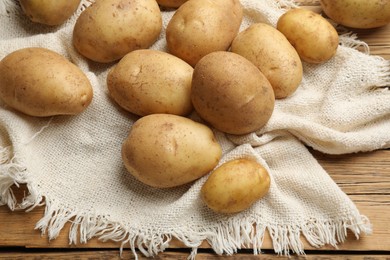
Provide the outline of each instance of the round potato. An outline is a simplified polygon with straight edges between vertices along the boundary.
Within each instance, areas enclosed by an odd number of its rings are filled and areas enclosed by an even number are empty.
[[[63,23],[73,15],[77,9],[81,1],[81,0],[26,0],[19,0],[21,6],[24,13],[28,16],[30,20],[34,22],[52,26],[59,25]]]
[[[232,43],[231,51],[244,57],[251,61],[266,77],[272,85],[276,98],[284,98],[295,92],[302,80],[303,71],[301,59],[293,46],[289,42],[285,36],[275,28],[265,23],[257,23],[252,25],[245,30],[239,33]]]
[[[209,208],[218,213],[237,213],[249,208],[252,204],[262,198],[268,193],[270,186],[270,178],[269,174],[265,168],[254,160],[242,158],[226,162],[212,172],[204,184],[201,189],[201,198]]]
[[[193,109],[190,96],[193,68],[188,64],[182,60],[170,54],[155,50],[137,50],[131,52],[121,59],[119,63],[111,70],[107,78],[108,89],[111,96],[122,108],[137,115],[143,116],[155,113],[166,113],[180,115],[188,115]]]
[[[7,55],[0,63],[0,98],[9,106],[28,115],[40,117],[59,115],[72,115],[77,114],[85,110],[92,100],[93,92],[92,87],[88,79],[82,71],[75,65],[59,54],[44,48],[25,48],[13,52]]]
[[[267,123],[272,114],[274,108],[275,98],[271,84],[255,65],[245,58],[235,53],[222,51],[212,53],[207,55],[198,62],[194,69],[192,84],[191,98],[194,108],[200,116],[218,130],[231,134],[246,134],[259,129]]]
[[[336,22],[345,26],[355,28],[366,29],[380,27],[390,23],[390,0],[369,0],[371,1],[363,0],[321,0],[320,2],[323,10],[327,16]]]
[[[221,148],[216,140],[212,131],[206,126],[181,116],[166,114],[153,114],[141,118],[134,123],[122,147],[122,159],[127,170],[138,180],[150,186],[160,188],[166,188],[178,186],[191,182],[203,176],[212,170],[219,162],[222,152]]]
[[[301,59],[309,63],[322,63],[327,61],[335,55],[338,47],[339,41],[338,33],[332,25],[323,17],[319,14],[307,9],[299,8],[292,9],[283,14],[279,19],[277,23],[277,29],[283,33],[297,51]]]
[[[193,66],[204,56],[215,51],[226,51],[230,46],[232,41],[239,31],[243,16],[243,11],[239,0],[216,0],[212,1],[206,0],[189,0],[178,9],[170,21],[166,30],[166,38],[168,51],[174,55],[184,60],[188,63]]]
[[[162,6],[165,7],[173,8],[177,8],[179,7],[187,1],[189,0],[157,0],[157,3]]]
[[[157,39],[162,29],[162,19],[159,7],[155,0],[97,0],[82,13],[77,20],[73,32],[73,45],[82,55],[96,62],[107,63],[117,60],[133,50],[149,48]]]

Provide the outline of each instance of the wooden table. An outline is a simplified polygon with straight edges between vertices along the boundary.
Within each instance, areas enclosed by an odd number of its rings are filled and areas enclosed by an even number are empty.
[[[372,152],[337,156],[325,155],[315,151],[311,151],[321,164],[343,191],[347,193],[356,204],[361,213],[369,218],[373,226],[373,234],[369,236],[363,236],[357,241],[351,232],[346,242],[340,245],[338,249],[328,246],[318,249],[305,244],[306,258],[311,259],[327,259],[331,258],[346,259],[390,259],[390,150],[381,150]],[[0,259],[120,259],[118,245],[113,242],[104,243],[94,239],[85,245],[68,245],[68,227],[64,228],[59,238],[49,242],[46,236],[41,237],[40,231],[34,230],[35,223],[43,216],[44,207],[37,208],[28,213],[22,211],[12,212],[6,207],[0,207]],[[367,42],[373,55],[379,55],[390,60],[390,25],[374,30],[355,30],[359,38]],[[261,259],[287,258],[278,256],[273,252],[270,238],[266,236],[263,246],[263,253],[260,257],[252,255],[252,250],[248,249],[239,251],[234,257],[222,256],[216,256],[206,243],[198,250],[197,259]],[[179,242],[173,241],[170,248],[159,255],[156,259],[186,259],[190,251]],[[319,0],[300,0],[302,6],[320,12]],[[17,197],[22,198],[26,188],[22,187],[18,189],[14,189]],[[134,258],[129,250],[125,250],[123,255],[124,259]],[[292,256],[292,258],[302,258],[304,257]]]

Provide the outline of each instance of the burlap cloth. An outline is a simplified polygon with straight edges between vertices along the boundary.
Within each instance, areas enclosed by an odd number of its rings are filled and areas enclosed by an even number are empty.
[[[26,116],[0,104],[0,202],[11,208],[31,209],[45,204],[45,214],[36,226],[51,239],[56,238],[66,222],[72,221],[69,238],[71,243],[85,243],[92,237],[123,242],[122,247],[138,248],[146,256],[154,255],[166,248],[174,236],[193,250],[190,256],[195,257],[197,247],[206,239],[218,255],[224,253],[231,254],[245,246],[252,246],[255,254],[260,252],[265,232],[269,232],[276,253],[303,253],[302,236],[314,246],[334,245],[345,240],[348,228],[357,236],[372,231],[368,219],[360,214],[351,200],[339,188],[308,151],[306,145],[326,153],[338,154],[372,150],[390,147],[390,90],[390,66],[388,61],[356,50],[356,46],[367,46],[350,35],[340,37],[341,44],[334,59],[322,65],[304,64],[304,77],[301,85],[293,96],[277,101],[274,113],[268,124],[256,133],[243,136],[228,136],[223,133],[215,132],[224,152],[221,163],[233,158],[254,157],[267,168],[271,176],[271,186],[269,194],[244,212],[232,215],[218,215],[209,210],[199,198],[199,191],[207,176],[182,187],[167,189],[156,189],[143,185],[126,172],[120,156],[121,145],[136,117],[120,109],[107,95],[106,74],[114,64],[103,65],[89,62],[77,53],[70,42],[75,18],[90,1],[83,1],[80,10],[63,26],[52,28],[33,24],[25,18],[15,1],[3,0],[0,4],[0,58],[19,48],[35,46],[45,47],[63,55],[76,64],[86,73],[94,88],[94,99],[89,108],[78,116],[58,116],[47,118],[37,118]],[[245,10],[245,17],[241,30],[254,22],[266,22],[273,25],[284,11],[275,0],[242,0]],[[27,184],[29,192],[21,203],[17,203],[10,189],[15,184]],[[152,49],[165,50],[165,29]],[[164,28],[174,12],[163,12]],[[283,1],[288,7],[294,4],[289,1]]]

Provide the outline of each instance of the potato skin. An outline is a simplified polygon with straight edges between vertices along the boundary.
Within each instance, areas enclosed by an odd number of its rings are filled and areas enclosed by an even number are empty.
[[[212,131],[206,126],[181,116],[166,114],[153,114],[138,119],[133,125],[122,147],[122,159],[127,170],[137,179],[147,185],[158,188],[166,188],[178,186],[191,182],[203,176],[211,171],[218,163],[222,154],[221,148],[216,140]]]
[[[321,0],[320,2],[323,10],[327,16],[336,22],[345,26],[354,28],[365,29],[380,27],[390,23],[390,0],[369,0],[371,1],[363,0]]]
[[[128,53],[134,50],[148,48],[157,40],[162,28],[162,21],[161,12],[157,3],[155,0],[96,0],[92,5],[82,12],[76,22],[73,32],[73,45],[82,55],[96,62],[107,63],[115,61],[121,58]]]
[[[301,59],[309,63],[322,63],[327,61],[335,55],[338,47],[339,41],[338,33],[332,25],[323,17],[321,15],[307,9],[299,8],[292,9],[283,14],[279,19],[277,23],[277,29],[283,33],[297,51]]]
[[[18,0],[21,6],[24,13],[28,16],[30,20],[34,22],[52,26],[59,25],[63,23],[73,15],[77,9],[81,1],[81,0],[26,0]]]
[[[231,51],[244,57],[251,61],[266,77],[272,85],[276,98],[284,98],[292,94],[298,87],[302,80],[303,71],[301,59],[293,46],[289,42],[285,36],[275,28],[265,23],[257,23],[252,25],[245,30],[239,33],[232,43]]]
[[[222,51],[220,52],[214,52],[203,57],[194,68],[192,83],[191,99],[195,109],[200,116],[218,130],[231,134],[246,134],[258,130],[266,124],[271,116],[274,108],[275,98],[271,84],[255,65],[245,58],[235,53]]]
[[[128,111],[140,116],[156,113],[166,113],[180,115],[188,115],[193,109],[190,96],[193,68],[187,63],[173,55],[163,52],[155,50],[138,50],[131,52],[121,59],[119,63],[112,69],[108,75],[107,80],[108,89],[111,97],[123,108]]]
[[[165,7],[173,8],[177,8],[181,6],[183,4],[189,0],[157,0],[157,3],[162,6]]]
[[[25,48],[13,52],[7,55],[0,63],[0,98],[9,106],[28,115],[40,117],[59,115],[73,115],[81,113],[91,102],[93,94],[92,87],[88,79],[82,71],[75,65],[59,54],[44,48]]]
[[[243,158],[229,161],[220,166],[212,172],[204,184],[201,189],[201,198],[208,207],[214,211],[220,213],[237,213],[249,208],[252,204],[263,197],[268,193],[270,186],[270,177],[266,169],[254,160]]]
[[[178,9],[170,21],[167,27],[166,32],[167,47],[169,52],[185,61],[193,66],[205,55],[215,51],[226,51],[230,46],[232,41],[237,34],[243,17],[243,8],[238,0],[189,0]]]

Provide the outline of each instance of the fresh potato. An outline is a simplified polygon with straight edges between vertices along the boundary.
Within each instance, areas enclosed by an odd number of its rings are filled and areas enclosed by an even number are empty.
[[[178,9],[170,21],[166,30],[166,38],[168,51],[174,55],[184,60],[188,63],[193,66],[204,56],[214,51],[223,51],[228,50],[234,38],[238,33],[243,16],[243,11],[239,0],[216,0],[212,1],[206,0],[189,0]]]
[[[94,3],[81,13],[75,25],[73,33],[73,43],[75,48],[84,56],[96,62],[108,63],[119,59],[133,50],[149,48],[157,39],[162,28],[162,19],[159,7],[155,0],[96,0]]]
[[[92,87],[88,79],[82,71],[75,65],[59,54],[44,48],[25,48],[13,52],[4,57],[0,63],[0,97],[8,106],[13,108],[28,115],[41,117],[64,114],[71,115],[77,114],[83,111],[90,104],[93,94]]]
[[[142,116],[155,113],[166,113],[180,115],[188,115],[193,109],[190,96],[193,68],[188,64],[182,60],[170,54],[155,50],[137,50],[131,52],[121,59],[119,63],[111,70],[107,78],[108,89],[111,96],[122,108],[135,114]]]
[[[268,193],[270,186],[270,177],[267,171],[262,165],[251,159],[237,159],[226,162],[212,172],[204,184],[201,189],[201,197],[205,204],[214,211],[220,213],[236,213],[244,210],[250,207],[255,202],[262,198]]]
[[[212,131],[206,126],[185,117],[168,114],[153,114],[141,118],[134,123],[122,147],[122,156],[125,167],[136,179],[150,186],[160,188],[166,188],[178,186],[191,182],[203,176],[212,170],[219,162],[222,152],[221,148],[216,140]]]
[[[365,29],[380,27],[390,23],[390,0],[329,0],[321,0],[320,2],[323,10],[327,16],[336,22],[345,26],[349,27]]]
[[[157,3],[162,6],[165,7],[173,8],[177,8],[179,7],[187,1],[189,0],[157,0]]]
[[[267,123],[272,114],[274,108],[275,98],[271,84],[255,65],[245,58],[237,54],[230,52],[221,51],[209,54],[202,58],[195,67],[193,75],[191,97],[195,109],[202,118],[218,130],[232,134],[246,134],[259,129]]]
[[[240,55],[246,58],[256,65],[267,78],[272,85],[276,98],[284,98],[292,94],[298,87],[302,80],[303,69],[301,59],[293,46],[289,42],[285,36],[275,28],[265,23],[257,23],[253,24],[245,30],[239,33],[232,43],[231,51]]]
[[[73,15],[77,9],[81,1],[82,0],[19,0],[21,6],[24,13],[28,16],[30,20],[34,22],[52,26],[59,25],[63,23]]]
[[[332,58],[336,53],[339,42],[339,38],[336,30],[326,19],[319,14],[307,9],[299,8],[292,9],[283,14],[279,19],[277,23],[277,29],[283,33],[297,51],[301,59],[309,63],[322,63]]]

